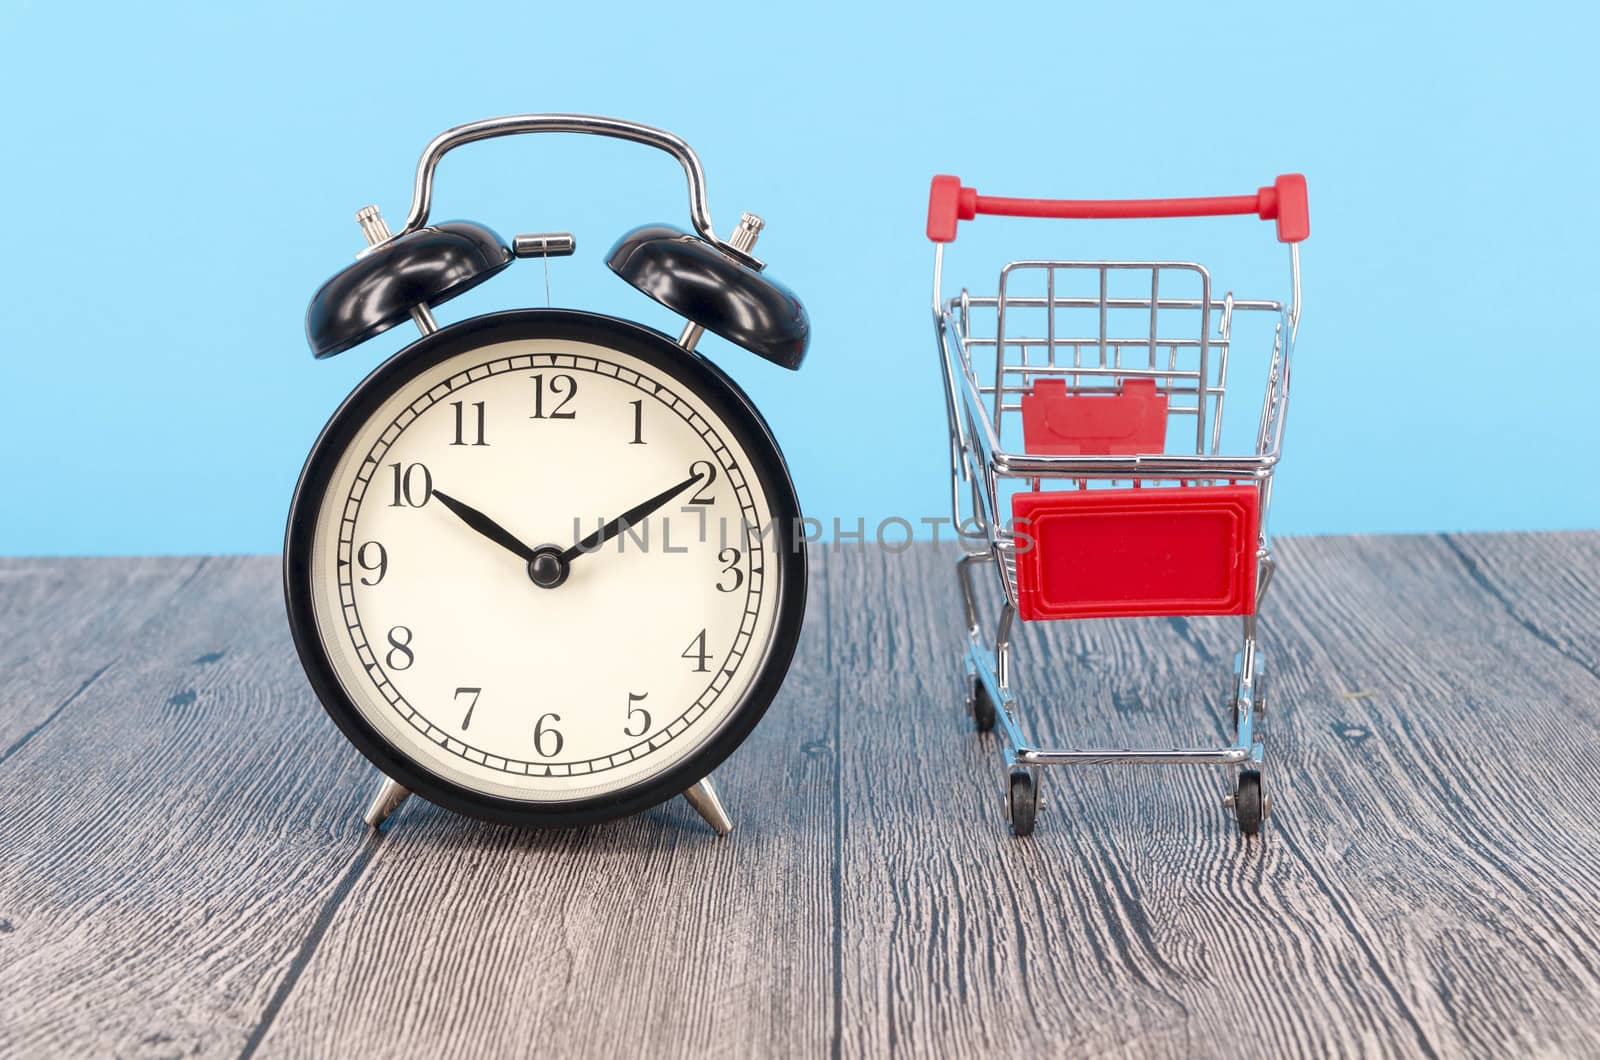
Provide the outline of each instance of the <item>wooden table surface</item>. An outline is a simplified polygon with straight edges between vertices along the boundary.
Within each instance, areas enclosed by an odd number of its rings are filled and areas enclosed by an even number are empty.
[[[1047,771],[1039,830],[1027,841],[1008,835],[994,740],[973,734],[960,709],[958,602],[949,552],[815,554],[808,623],[791,677],[766,720],[716,776],[737,828],[719,841],[680,799],[629,821],[547,834],[476,824],[412,798],[380,837],[358,819],[377,777],[316,706],[289,645],[275,557],[0,560],[0,1053],[9,1056],[853,1056],[870,1055],[1407,1056],[1600,1055],[1600,533],[1287,539],[1262,623],[1272,689],[1268,758],[1275,809],[1259,841],[1242,841],[1223,812],[1220,770],[1177,767]],[[1063,742],[1221,740],[1236,621],[1134,621],[1026,625],[1016,654],[1025,728]]]

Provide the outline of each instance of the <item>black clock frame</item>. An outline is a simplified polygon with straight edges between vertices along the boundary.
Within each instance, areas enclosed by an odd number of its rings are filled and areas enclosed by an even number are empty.
[[[768,709],[792,663],[805,611],[808,563],[798,501],[784,457],[763,417],[736,383],[702,355],[684,349],[663,333],[614,317],[567,309],[520,309],[471,318],[419,339],[378,366],[347,397],[320,433],[303,468],[291,503],[284,548],[284,585],[291,635],[315,694],[339,729],[380,770],[410,791],[448,809],[481,819],[518,826],[574,827],[630,815],[671,799],[708,775],[744,741]],[[526,339],[589,341],[638,357],[669,375],[700,397],[726,424],[748,456],[765,495],[773,525],[774,561],[782,565],[771,643],[745,696],[706,743],[666,771],[617,791],[581,800],[530,802],[482,793],[436,775],[381,735],[350,700],[323,646],[312,604],[312,548],[317,514],[337,463],[364,424],[382,403],[418,374],[455,355],[495,343]]]

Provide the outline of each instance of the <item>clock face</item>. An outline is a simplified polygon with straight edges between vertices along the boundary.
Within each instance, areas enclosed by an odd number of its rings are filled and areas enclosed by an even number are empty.
[[[804,563],[794,544],[794,499],[776,447],[736,390],[700,360],[643,328],[581,314],[529,311],[471,321],[422,341],[375,373],[331,423],[307,468],[291,521],[288,576],[293,616],[297,594],[315,630],[295,629],[309,672],[338,688],[318,688],[340,725],[399,780],[472,812],[607,805],[614,813],[629,794],[658,802],[698,779],[743,736],[765,708],[793,652]]]

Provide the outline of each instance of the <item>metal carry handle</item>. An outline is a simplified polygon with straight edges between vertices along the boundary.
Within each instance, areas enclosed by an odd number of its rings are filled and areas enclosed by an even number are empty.
[[[688,179],[691,221],[700,236],[737,261],[761,270],[763,262],[716,235],[710,218],[704,173],[697,155],[686,142],[674,134],[658,128],[614,118],[574,114],[532,114],[495,117],[459,125],[439,134],[427,145],[418,164],[411,206],[404,225],[395,238],[417,231],[428,222],[435,169],[444,155],[453,149],[475,141],[510,135],[541,133],[566,133],[596,135],[635,142],[667,152],[681,164]]]
[[[954,241],[959,221],[972,219],[979,214],[1045,218],[1159,218],[1256,214],[1261,220],[1276,220],[1278,241],[1295,244],[1309,237],[1309,217],[1306,180],[1302,174],[1284,174],[1252,195],[1130,200],[1090,200],[1013,198],[981,195],[975,189],[963,186],[958,177],[946,175],[934,176],[930,190],[927,235],[936,244]]]

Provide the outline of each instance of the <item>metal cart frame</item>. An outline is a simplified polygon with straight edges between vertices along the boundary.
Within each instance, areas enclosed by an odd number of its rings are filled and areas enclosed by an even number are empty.
[[[1050,200],[985,197],[949,175],[933,179],[927,233],[935,243],[933,311],[949,424],[953,516],[965,551],[958,564],[968,638],[963,660],[969,710],[979,731],[1000,728],[1010,826],[1018,836],[1031,833],[1038,810],[1041,767],[1058,765],[1187,763],[1223,766],[1233,777],[1224,800],[1245,836],[1256,834],[1271,805],[1262,788],[1265,669],[1257,644],[1257,607],[1275,568],[1266,522],[1289,398],[1291,359],[1301,310],[1299,244],[1310,232],[1304,177],[1287,175],[1252,195],[1199,199],[1129,200]],[[1232,609],[1197,612],[1242,614],[1242,644],[1234,660],[1231,743],[1220,747],[1039,747],[1024,736],[1011,683],[1013,626],[1030,601],[1019,597],[1019,556],[1035,543],[1002,510],[1004,488],[1020,482],[1036,491],[1150,488],[1140,499],[1146,504],[1187,503],[1200,494],[1171,491],[1224,484],[1252,486],[1260,508],[1252,537],[1254,569],[1242,572],[1250,591]],[[1125,218],[1250,214],[1277,222],[1277,238],[1289,245],[1290,300],[1213,298],[1210,272],[1201,264],[1187,261],[1024,260],[1004,266],[997,295],[943,294],[944,253],[960,222],[980,214],[1038,217]],[[1192,452],[1140,451],[1037,452],[1011,434],[1042,379],[1070,395],[1119,394],[1129,379],[1153,379],[1162,399],[1162,427],[1194,417]],[[1220,451],[1229,352],[1239,314],[1271,314],[1277,318],[1253,452],[1233,456]],[[991,641],[980,626],[975,580],[978,566],[994,567],[1004,595]],[[1149,323],[1138,335],[1118,335],[1109,318],[1128,319],[1132,311],[1144,311]],[[1130,273],[1149,276],[1148,294],[1117,295],[1110,289]],[[1198,297],[1162,294],[1162,281],[1176,273],[1199,286]],[[1058,318],[1072,312],[1098,317],[1098,330],[1058,329]],[[1115,611],[1127,615],[1187,613],[1167,601]],[[1044,332],[1030,334],[1013,320],[1030,311],[1045,318]],[[1083,277],[1098,278],[1098,293],[1062,293]],[[1022,280],[1043,276],[1041,294],[1017,293]],[[993,311],[994,334],[978,334],[977,317]],[[1090,610],[1030,617],[1102,617],[1113,612]],[[1190,321],[1190,329],[1175,335],[1167,325],[1174,318]],[[1025,576],[1036,561],[1024,555]]]

